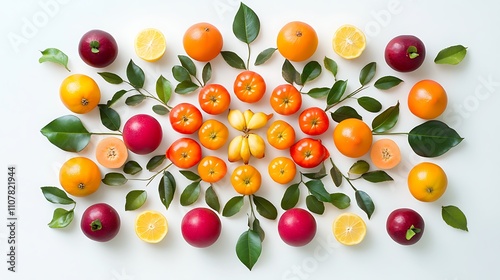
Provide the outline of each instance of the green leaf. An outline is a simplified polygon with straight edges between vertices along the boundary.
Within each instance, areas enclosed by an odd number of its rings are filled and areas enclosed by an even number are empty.
[[[209,207],[219,213],[220,211],[220,205],[218,197],[212,186],[209,186],[205,192],[205,201]]]
[[[434,60],[435,64],[443,64],[456,65],[460,63],[465,57],[467,52],[467,48],[461,45],[455,45],[446,48],[440,51]]]
[[[125,211],[128,211],[135,210],[141,207],[146,202],[147,198],[147,192],[144,190],[131,190],[126,196]]]
[[[243,3],[240,3],[240,6],[234,18],[232,27],[234,35],[241,41],[247,44],[249,44],[254,41],[257,37],[259,33],[260,29],[260,21],[258,17],[254,11]]]
[[[423,157],[436,157],[442,155],[460,143],[463,139],[456,131],[441,121],[437,120],[429,120],[413,128],[408,134],[408,142],[415,153]]]
[[[105,81],[111,84],[119,84],[123,83],[123,79],[118,75],[110,72],[97,72]]]
[[[364,160],[358,160],[350,167],[349,172],[351,174],[361,175],[367,172],[369,172],[368,171],[370,167],[369,163]]]
[[[332,59],[327,57],[325,57],[323,63],[326,69],[333,74],[334,77],[336,77],[338,70],[338,66],[336,62]]]
[[[262,197],[254,195],[252,195],[253,197],[253,201],[256,207],[257,212],[263,217],[271,220],[275,220],[277,217],[277,210],[273,204],[266,199]]]
[[[360,72],[359,79],[360,84],[363,86],[364,86],[370,82],[374,77],[376,72],[376,62],[371,62],[364,66]]]
[[[324,203],[320,201],[313,195],[308,195],[306,198],[306,206],[308,210],[312,212],[320,215],[324,213],[325,209]]]
[[[347,87],[347,80],[337,80],[332,87],[329,92],[327,98],[327,105],[332,105],[338,103],[345,92]]]
[[[408,57],[411,59],[413,59],[417,58],[420,54],[419,54],[417,49],[416,46],[409,46],[407,50]]]
[[[300,74],[291,63],[288,59],[285,59],[285,60],[282,66],[282,76],[286,82],[293,85],[293,83],[295,83],[299,85],[302,85],[300,77],[301,76]]]
[[[123,168],[124,173],[131,175],[134,175],[142,171],[142,167],[135,161],[129,161],[127,162],[126,162]]]
[[[399,114],[399,102],[398,100],[397,104],[388,108],[373,119],[372,124],[372,131],[376,133],[382,133],[387,131],[393,128],[396,124],[398,120]]]
[[[317,199],[323,202],[330,202],[330,195],[326,190],[322,181],[320,180],[312,180],[305,182],[305,184],[311,194],[315,196]]]
[[[290,185],[286,190],[281,200],[281,207],[283,210],[287,210],[292,208],[295,207],[298,202],[300,195],[300,191],[298,182],[294,184]]]
[[[178,55],[179,60],[181,63],[182,67],[183,67],[187,70],[190,75],[195,76],[196,76],[197,71],[196,70],[196,66],[193,61],[192,59],[187,56],[183,55]]]
[[[119,114],[113,109],[104,104],[100,104],[98,105],[100,116],[101,122],[104,126],[110,130],[114,131],[118,131],[120,128],[121,124],[121,120]]]
[[[106,102],[106,104],[109,108],[110,107],[116,103],[119,99],[125,95],[128,91],[124,90],[119,90],[113,95],[111,99]]]
[[[172,91],[172,86],[169,80],[168,80],[161,75],[160,76],[157,80],[156,85],[156,91],[157,95],[161,101],[165,104],[167,104],[171,97]]]
[[[355,194],[355,198],[358,206],[367,214],[368,218],[369,220],[375,209],[375,206],[371,198],[368,194],[363,191],[359,190],[356,190]]]
[[[382,90],[387,90],[396,86],[403,82],[401,79],[393,76],[386,76],[379,78],[374,84],[375,88]]]
[[[238,213],[241,209],[244,204],[244,196],[236,196],[232,198],[227,202],[222,211],[222,215],[225,217],[230,217]]]
[[[74,204],[77,203],[72,199],[68,197],[65,191],[53,186],[44,186],[46,187],[41,187],[42,192],[44,196],[47,200],[48,201],[55,204],[61,204],[65,205]]]
[[[194,181],[198,181],[202,178],[199,175],[189,170],[179,170],[179,171],[183,176],[189,180]]]
[[[191,77],[187,69],[179,65],[175,65],[172,69],[172,73],[175,80],[179,81],[177,82],[191,81]]]
[[[330,91],[330,88],[326,87],[323,87],[319,88],[313,88],[308,91],[307,94],[313,98],[323,98],[327,97]]]
[[[121,186],[127,183],[129,181],[128,180],[123,174],[116,172],[111,172],[106,174],[102,180],[103,183],[109,186]]]
[[[78,117],[71,115],[67,115],[55,119],[41,129],[41,133],[53,144],[59,148],[65,151],[72,152],[79,152],[85,148],[90,141],[91,135],[83,125],[81,121]]]
[[[49,222],[48,226],[51,228],[63,228],[67,226],[72,222],[74,217],[74,213],[73,209],[69,210],[66,210],[62,208],[58,208],[54,210],[54,211],[52,220]]]
[[[265,238],[265,233],[260,224],[260,222],[259,220],[255,218],[252,224],[252,230],[258,234],[262,242]]]
[[[148,171],[152,171],[155,169],[163,163],[166,157],[165,154],[161,154],[159,155],[154,156],[147,162],[146,167],[146,168]]]
[[[239,236],[236,246],[236,253],[239,260],[251,271],[260,256],[262,249],[262,243],[261,239],[259,235],[256,231],[249,229]]]
[[[64,66],[67,71],[71,72],[67,65],[68,63],[68,56],[63,52],[56,48],[48,48],[42,51],[41,52],[42,56],[39,59],[39,63],[48,62],[52,62]]]
[[[152,106],[152,111],[159,115],[166,115],[171,111],[168,108],[163,105],[157,105],[159,104]]]
[[[310,179],[320,179],[324,178],[327,174],[326,173],[325,165],[323,164],[322,163],[321,169],[316,172],[310,173],[302,173],[302,175]]]
[[[159,196],[162,203],[162,204],[166,207],[167,211],[173,199],[175,193],[176,187],[176,183],[175,179],[169,171],[164,171],[163,175],[158,186]]]
[[[245,63],[241,57],[240,57],[235,53],[231,51],[221,51],[221,55],[228,65],[234,68],[243,70],[247,69]]]
[[[330,196],[331,204],[340,209],[345,209],[350,206],[350,197],[343,193],[331,193]]]
[[[180,202],[182,206],[186,206],[190,205],[194,203],[198,200],[201,190],[200,183],[199,181],[195,181],[197,182],[193,182],[186,187],[181,194],[180,198]]]
[[[254,64],[256,66],[263,64],[270,59],[277,49],[278,48],[268,48],[259,53]]]
[[[450,226],[454,228],[461,229],[461,230],[468,231],[467,222],[467,220],[465,215],[458,207],[451,205],[447,205],[449,206],[442,206],[442,217],[445,222]]]
[[[138,94],[130,96],[125,100],[125,104],[129,106],[135,106],[141,103],[147,98],[145,95],[141,94]]]
[[[182,82],[181,82],[176,86],[175,91],[176,93],[181,94],[188,94],[192,92],[193,92],[199,88],[199,86],[193,82],[189,80],[187,80]]]
[[[353,118],[357,119],[362,120],[362,116],[358,114],[356,110],[353,108],[349,106],[342,106],[335,110],[335,112],[331,113],[331,117],[334,121],[339,122],[346,119]]]
[[[336,187],[340,187],[340,186],[342,183],[343,178],[342,174],[335,164],[334,165],[332,161],[333,166],[330,170],[330,175]]]
[[[379,112],[382,108],[382,104],[377,100],[371,97],[365,96],[358,98],[357,101],[360,106],[366,110],[373,113]]]
[[[316,61],[310,61],[305,65],[303,70],[300,76],[301,84],[301,85],[305,85],[306,83],[311,81],[315,79],[321,74],[322,70],[321,65]]]
[[[210,62],[207,62],[204,66],[202,70],[202,80],[204,85],[211,79],[212,75],[212,68]]]
[[[127,66],[126,73],[128,79],[131,85],[136,89],[143,88],[145,80],[145,75],[143,70],[131,60],[130,61]]]
[[[376,170],[376,171],[367,172],[363,174],[362,173],[362,178],[370,182],[375,183],[390,181],[393,181],[393,178],[384,171],[380,170]]]

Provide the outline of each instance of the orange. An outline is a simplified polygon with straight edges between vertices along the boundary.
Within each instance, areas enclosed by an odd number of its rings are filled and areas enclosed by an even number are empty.
[[[59,176],[59,180],[62,187],[68,194],[79,197],[87,196],[98,190],[101,182],[101,173],[95,162],[88,158],[84,157],[74,157],[65,162],[60,169]]]
[[[135,224],[135,231],[138,237],[142,240],[148,243],[157,243],[164,239],[168,231],[168,223],[164,215],[159,212],[150,210],[146,210],[141,213],[136,217]]]
[[[190,57],[198,61],[207,62],[213,59],[221,52],[223,45],[223,38],[221,33],[216,27],[209,23],[204,22],[200,22],[193,25],[187,29],[184,35],[183,40],[183,45],[186,52]]]
[[[216,150],[222,147],[227,141],[229,135],[229,131],[226,125],[219,121],[214,119],[209,119],[204,122],[201,126],[198,131],[199,140],[201,145],[206,148],[212,150]]]
[[[245,70],[238,74],[234,82],[233,87],[234,92],[237,98],[242,101],[248,103],[254,103],[259,101],[264,95],[266,91],[266,85],[265,81],[261,75],[253,71]]]
[[[102,139],[97,145],[96,150],[96,159],[98,163],[107,168],[120,168],[127,161],[128,157],[128,151],[126,146],[124,142],[119,138],[110,136]]]
[[[347,24],[338,28],[334,34],[332,42],[332,46],[334,51],[341,57],[347,59],[353,59],[359,57],[362,53],[366,47],[366,38],[363,32],[358,28],[352,25]]]
[[[267,139],[270,145],[279,150],[284,150],[290,148],[295,142],[295,131],[293,127],[288,123],[282,120],[275,120],[269,127],[267,131]]]
[[[356,214],[352,213],[343,213],[338,216],[333,222],[332,229],[334,236],[341,244],[350,246],[358,244],[364,239],[367,230],[366,225],[362,218]]]
[[[316,32],[309,24],[298,21],[292,21],[283,26],[279,32],[277,38],[277,48],[283,57],[291,61],[299,62],[310,58],[315,52],[318,46],[318,37]]]
[[[417,200],[425,202],[430,202],[435,201],[441,197],[445,193],[448,183],[446,174],[442,168],[436,164],[429,162],[423,162],[414,166],[410,171],[408,175],[408,187],[410,192]]]
[[[157,29],[153,28],[148,28],[139,32],[136,38],[134,43],[135,51],[139,58],[149,62],[153,62],[157,61],[162,58],[166,50],[166,41],[164,36],[162,32]]]
[[[231,183],[236,192],[243,195],[249,195],[253,194],[258,191],[261,185],[261,174],[256,168],[251,165],[243,165],[238,167],[232,172],[231,179]]]
[[[391,139],[386,138],[380,139],[374,142],[371,148],[370,157],[373,163],[377,168],[384,169],[389,169],[393,168],[399,164],[401,160],[401,153],[399,147],[396,142]]]
[[[205,156],[200,162],[198,166],[198,173],[202,180],[209,183],[214,183],[222,179],[226,175],[227,171],[227,166],[225,162],[221,158],[214,156]]]
[[[268,168],[268,172],[273,181],[280,184],[286,184],[290,182],[295,178],[296,172],[296,164],[290,158],[284,157],[276,157],[269,163]]]
[[[333,133],[333,137],[334,143],[338,150],[344,155],[348,157],[355,158],[360,157],[364,155],[369,151],[372,144],[372,138],[373,138],[371,130],[366,123],[361,120],[353,118],[342,120],[337,126],[336,126]]]
[[[100,90],[96,82],[89,76],[81,74],[72,74],[64,79],[60,87],[60,98],[62,102],[68,109],[74,113],[81,114],[87,113],[94,109],[99,104],[101,96]]]
[[[443,87],[438,83],[432,80],[421,80],[414,85],[411,89],[408,96],[408,106],[410,111],[416,116],[423,119],[432,119],[436,118],[442,114],[445,110],[447,106],[447,94]]]

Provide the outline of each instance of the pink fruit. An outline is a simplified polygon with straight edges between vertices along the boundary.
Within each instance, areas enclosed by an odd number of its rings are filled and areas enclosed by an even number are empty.
[[[222,227],[219,216],[213,211],[207,208],[195,208],[186,213],[181,223],[181,229],[183,237],[187,243],[194,247],[201,248],[210,246],[216,242],[220,235]]]
[[[313,239],[316,233],[317,226],[314,218],[310,212],[300,208],[293,208],[286,211],[280,218],[278,224],[278,231],[281,238],[288,245],[297,247],[306,245]]]
[[[389,235],[394,241],[402,245],[410,245],[414,244],[420,240],[424,232],[425,223],[422,217],[415,211],[411,209],[405,208],[401,208],[395,210],[388,216],[386,224],[386,228]]]
[[[385,59],[388,65],[393,69],[400,72],[410,72],[415,70],[419,68],[423,63],[425,58],[426,52],[424,44],[420,39],[415,36],[411,35],[401,35],[392,39],[387,45],[385,49]]]
[[[153,152],[160,144],[162,140],[162,128],[159,122],[152,116],[145,114],[139,114],[130,118],[125,124],[123,130],[123,139],[126,146],[131,152],[142,155]]]
[[[105,242],[110,240],[114,238],[118,233],[120,229],[120,224],[121,224],[119,215],[115,209],[109,205],[104,203],[98,203],[88,207],[83,213],[80,226],[82,231],[89,239],[100,242]]]
[[[116,42],[112,35],[107,32],[100,30],[94,29],[96,30],[91,30],[84,34],[80,40],[78,49],[80,57],[84,62],[93,67],[100,68],[106,67],[112,63],[116,59],[118,52],[118,47]]]

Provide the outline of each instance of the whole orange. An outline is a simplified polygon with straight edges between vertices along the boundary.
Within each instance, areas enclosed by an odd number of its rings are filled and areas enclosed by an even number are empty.
[[[445,193],[448,183],[447,176],[443,169],[435,163],[427,162],[423,162],[414,166],[410,171],[408,175],[408,187],[410,192],[417,200],[425,202],[430,202],[434,201],[438,199]]]
[[[431,80],[421,80],[414,85],[411,89],[408,96],[408,106],[410,111],[416,116],[423,119],[432,119],[436,118],[442,114],[445,110],[447,106],[447,94],[444,88],[440,84],[435,81]]]
[[[81,114],[88,113],[99,104],[101,96],[100,90],[96,82],[89,76],[82,74],[72,74],[64,79],[60,87],[60,98],[62,102],[68,109],[74,113]]]
[[[60,169],[59,176],[59,180],[62,187],[68,194],[79,197],[87,196],[98,190],[101,182],[101,173],[96,163],[90,159],[85,157],[74,157],[65,162]]]
[[[309,24],[299,21],[292,21],[283,26],[279,32],[277,38],[277,48],[283,57],[291,61],[299,62],[310,58],[316,51],[318,44],[318,37],[316,32]]]
[[[341,121],[335,128],[333,133],[333,137],[334,143],[338,150],[344,155],[348,157],[355,158],[360,157],[364,155],[370,150],[372,143],[373,138],[371,130],[367,124],[361,120],[353,118],[349,118]]]
[[[209,61],[213,59],[221,52],[223,45],[223,39],[222,35],[218,29],[213,25],[209,23],[204,22],[200,22],[193,25],[187,29],[183,37],[183,45],[186,52],[190,57],[198,61],[205,62]]]

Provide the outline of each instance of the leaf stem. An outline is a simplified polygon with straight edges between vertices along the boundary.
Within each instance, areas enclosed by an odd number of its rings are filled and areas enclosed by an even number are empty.
[[[145,185],[147,186],[153,181],[155,177],[169,168],[173,163],[170,163],[164,168],[152,175],[151,177],[147,178],[143,179],[145,178],[140,179],[142,178],[137,179],[137,178],[128,179],[128,180],[143,181],[147,181],[149,182]]]
[[[335,106],[339,104],[347,99],[351,98],[355,95],[364,90],[369,87],[367,86],[361,86],[349,94],[342,98],[338,101],[332,104],[327,106],[324,111],[328,111]]]
[[[252,231],[253,229],[253,222],[256,218],[253,205],[253,199],[252,199],[254,195],[253,194],[248,196],[249,198],[250,210],[251,210],[249,218],[249,227]]]
[[[248,54],[246,66],[247,70],[249,70],[250,64],[251,50],[250,45],[248,42],[247,45]]]

